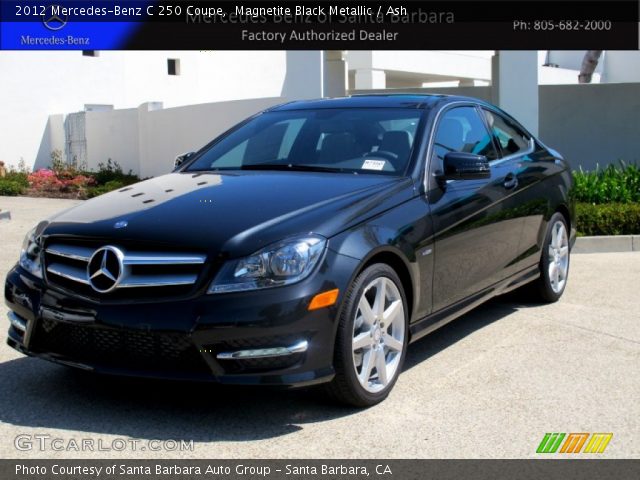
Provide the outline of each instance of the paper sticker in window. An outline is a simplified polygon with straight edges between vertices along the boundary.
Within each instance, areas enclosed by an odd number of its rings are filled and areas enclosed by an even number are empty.
[[[374,160],[369,159],[365,160],[361,168],[367,170],[375,170],[379,171],[383,170],[386,162],[383,160]]]

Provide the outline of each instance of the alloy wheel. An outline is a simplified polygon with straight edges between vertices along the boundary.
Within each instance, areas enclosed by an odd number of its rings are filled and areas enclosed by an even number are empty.
[[[375,393],[385,389],[388,384],[393,381],[397,374],[405,343],[405,315],[403,299],[398,288],[388,277],[378,277],[370,282],[363,291],[359,300],[353,327],[352,343],[353,363],[357,377],[362,387],[369,392]]]
[[[569,261],[569,257],[568,236],[566,228],[563,222],[558,220],[552,226],[551,236],[548,248],[548,270],[549,282],[553,291],[557,294],[562,291],[566,283],[568,273]]]

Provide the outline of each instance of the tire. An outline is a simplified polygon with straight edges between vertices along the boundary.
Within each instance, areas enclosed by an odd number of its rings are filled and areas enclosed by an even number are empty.
[[[534,300],[549,303],[556,302],[562,295],[565,289],[568,278],[570,261],[569,236],[569,230],[565,217],[560,213],[556,212],[548,222],[539,266],[540,277],[532,283],[531,291]]]
[[[403,365],[407,348],[408,330],[408,313],[406,297],[399,277],[391,267],[385,264],[374,264],[365,269],[355,280],[347,292],[341,312],[338,325],[334,355],[335,378],[324,388],[330,396],[341,403],[358,407],[367,407],[377,404],[386,398],[396,382]],[[378,308],[380,297],[384,291],[384,305],[382,309]]]

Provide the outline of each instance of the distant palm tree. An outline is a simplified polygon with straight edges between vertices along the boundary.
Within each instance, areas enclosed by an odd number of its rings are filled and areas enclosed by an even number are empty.
[[[588,50],[585,54],[582,62],[581,69],[578,79],[579,79],[579,83],[591,83],[592,77],[595,70],[598,64],[599,59],[603,51],[601,50]]]

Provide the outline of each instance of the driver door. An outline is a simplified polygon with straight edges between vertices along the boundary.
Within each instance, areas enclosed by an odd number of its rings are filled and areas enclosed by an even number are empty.
[[[520,233],[519,220],[512,220],[509,215],[510,203],[508,190],[504,187],[505,178],[508,173],[500,164],[496,147],[477,108],[472,105],[451,107],[442,113],[435,127],[429,169],[427,192],[434,228],[434,250],[433,311],[437,311],[473,295],[505,278],[509,264],[514,260]],[[487,179],[441,181],[438,177],[443,172],[443,160],[446,153],[455,151],[485,155],[490,162],[492,175]]]

